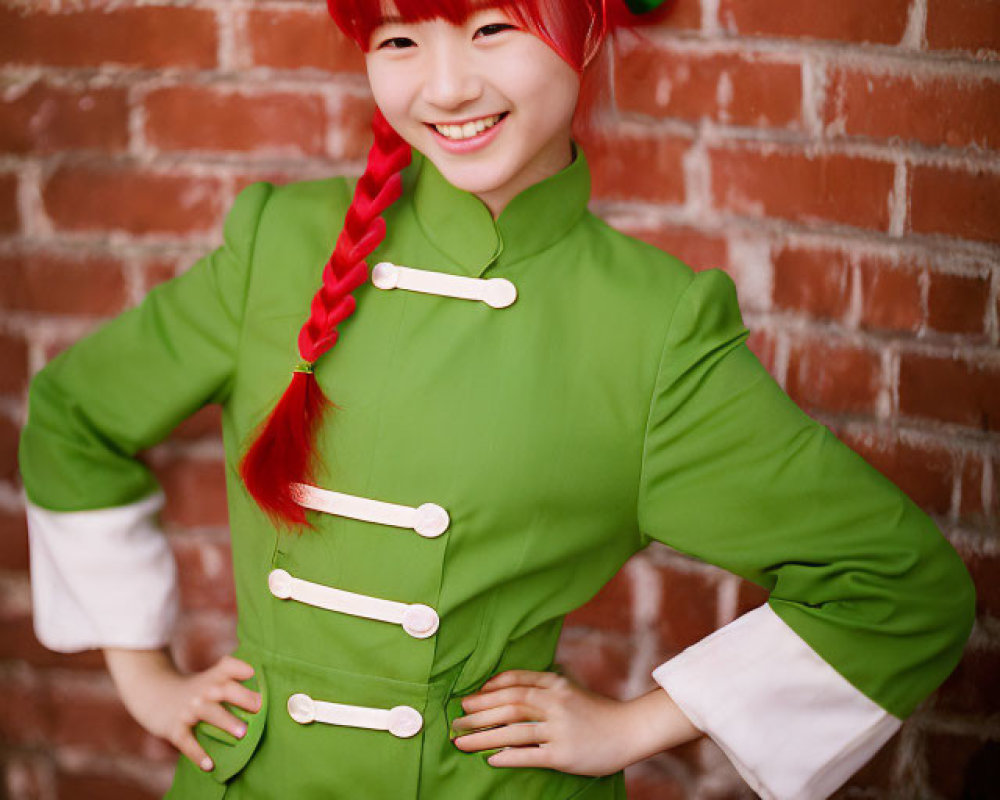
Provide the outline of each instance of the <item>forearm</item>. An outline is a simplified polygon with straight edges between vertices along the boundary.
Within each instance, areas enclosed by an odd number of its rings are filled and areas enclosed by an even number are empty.
[[[105,647],[103,651],[108,670],[123,701],[128,706],[130,696],[151,677],[165,674],[176,674],[177,670],[167,648],[151,649],[134,649]]]
[[[692,724],[689,719],[664,689],[658,687],[625,703],[628,722],[627,734],[632,755],[631,763],[635,763],[656,754],[700,737],[705,734]]]

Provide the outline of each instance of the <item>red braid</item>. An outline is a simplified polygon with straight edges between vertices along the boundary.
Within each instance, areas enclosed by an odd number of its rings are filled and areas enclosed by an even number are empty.
[[[399,198],[402,192],[401,170],[411,162],[412,149],[386,121],[380,110],[376,109],[372,123],[374,142],[369,152],[366,170],[359,180],[334,250],[322,273],[322,285],[312,300],[310,315],[298,336],[298,350],[302,361],[294,368],[291,383],[265,422],[258,426],[254,441],[241,461],[240,474],[250,494],[275,523],[314,527],[306,518],[303,508],[293,498],[292,483],[312,481],[315,451],[314,436],[329,406],[337,406],[324,395],[313,374],[314,363],[337,342],[337,325],[354,312],[357,303],[351,292],[369,280],[368,264],[363,260],[384,240],[387,225],[380,214]]]

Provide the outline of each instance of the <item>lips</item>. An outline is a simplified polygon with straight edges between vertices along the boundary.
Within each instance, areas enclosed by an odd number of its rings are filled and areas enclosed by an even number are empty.
[[[508,112],[503,112],[492,126],[485,128],[469,137],[454,139],[440,132],[433,125],[427,124],[433,138],[439,147],[446,152],[458,155],[462,155],[475,152],[489,145],[503,130]]]

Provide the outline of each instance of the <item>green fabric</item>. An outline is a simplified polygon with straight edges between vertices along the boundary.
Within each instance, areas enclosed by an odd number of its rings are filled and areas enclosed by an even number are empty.
[[[893,713],[905,716],[957,664],[971,621],[973,595],[968,572],[932,522],[902,492],[790,401],[748,349],[732,281],[718,269],[696,274],[678,259],[609,227],[587,210],[591,173],[579,148],[571,166],[517,195],[495,221],[480,200],[451,186],[419,152],[403,174],[404,196],[385,213],[389,234],[367,263],[383,261],[459,275],[509,278],[519,290],[515,304],[500,310],[472,301],[364,284],[335,348],[315,363],[315,378],[336,406],[317,437],[322,488],[413,506],[434,501],[449,511],[451,527],[435,540],[391,527],[309,511],[318,531],[302,534],[274,530],[246,493],[235,471],[243,444],[285,390],[299,358],[294,344],[347,210],[353,181],[338,177],[277,187],[258,182],[242,190],[225,224],[226,244],[61,355],[34,378],[20,457],[26,492],[35,504],[61,511],[136,502],[157,487],[151,473],[133,457],[205,402],[221,403],[241,654],[265,677],[270,698],[257,743],[231,743],[200,733],[211,755],[233,748],[224,770],[227,797],[338,797],[399,798],[624,798],[622,772],[599,780],[542,769],[498,769],[449,742],[452,702],[506,668],[551,670],[563,617],[590,599],[636,551],[655,539],[770,588],[773,610],[856,688]],[[411,639],[399,626],[327,611],[270,595],[266,577],[273,567],[325,585],[397,601],[427,603],[440,614],[440,630],[426,640]],[[291,721],[285,703],[298,690],[322,700],[380,707],[410,703],[425,715],[423,733],[406,740],[378,731]],[[172,798],[216,797],[219,781],[180,758]]]
[[[732,279],[724,272],[710,269],[693,276],[678,303],[664,346],[647,427],[638,507],[639,523],[646,537],[661,540],[678,550],[731,571],[769,590],[769,606],[837,671],[891,713],[903,718],[956,667],[974,619],[974,586],[960,558],[933,523],[899,488],[790,400],[745,344],[749,331],[743,324]]]

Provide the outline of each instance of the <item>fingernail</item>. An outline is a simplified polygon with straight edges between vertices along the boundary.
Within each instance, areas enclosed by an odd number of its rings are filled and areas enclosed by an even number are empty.
[[[245,726],[236,727],[234,732],[236,737],[243,737],[247,730]]]
[[[201,763],[201,768],[206,771],[210,771],[213,767],[213,763],[210,757],[205,756]]]

